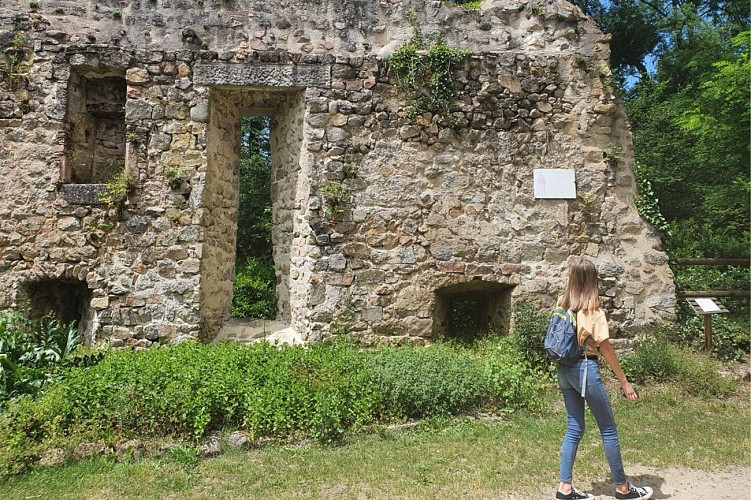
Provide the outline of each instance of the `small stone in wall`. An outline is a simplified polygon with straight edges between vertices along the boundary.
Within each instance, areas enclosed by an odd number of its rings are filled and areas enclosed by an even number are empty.
[[[57,225],[59,230],[64,231],[68,231],[77,230],[81,228],[81,220],[77,217],[65,217],[59,219]]]
[[[133,216],[126,221],[126,226],[129,231],[135,234],[141,234],[145,232],[151,219],[150,217],[146,216]]]
[[[106,297],[93,298],[90,302],[90,308],[99,310],[106,309],[109,305],[109,297],[105,296]]]

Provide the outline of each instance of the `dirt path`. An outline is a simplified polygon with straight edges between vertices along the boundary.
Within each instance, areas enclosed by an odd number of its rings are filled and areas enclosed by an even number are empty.
[[[747,467],[731,468],[723,471],[709,472],[683,468],[671,468],[659,470],[655,468],[640,466],[630,466],[628,471],[630,479],[637,485],[648,485],[654,489],[654,499],[696,500],[705,499],[751,500],[751,464]],[[614,489],[610,483],[602,482],[577,484],[577,487],[595,495],[597,500],[606,500],[614,498]],[[541,493],[539,499],[550,499],[555,497],[553,488],[553,493]]]

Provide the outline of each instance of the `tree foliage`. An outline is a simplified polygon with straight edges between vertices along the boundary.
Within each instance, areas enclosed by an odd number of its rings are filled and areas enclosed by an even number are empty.
[[[272,223],[270,133],[270,118],[266,116],[244,116],[241,122],[240,186],[235,270],[236,274],[233,290],[232,315],[236,317],[249,317],[271,319],[275,318],[277,313],[276,279],[272,254]]]
[[[749,8],[746,0],[579,0],[579,5],[598,22],[604,31],[611,34],[611,63],[631,120],[640,192],[636,204],[643,216],[659,229],[671,257],[749,257],[749,208],[750,124]],[[748,351],[749,300],[723,300],[732,313],[716,319],[715,352],[724,358],[736,358]],[[727,268],[690,267],[681,266],[675,269],[677,286],[683,290],[748,289],[748,268],[741,274]],[[680,329],[686,336],[681,340],[691,344],[703,342],[701,319],[681,302],[678,309]],[[724,278],[718,285],[717,274]]]
[[[675,257],[735,257],[748,255],[749,191],[749,12],[747,3],[736,0],[578,0],[578,5],[598,22],[603,31],[611,34],[611,62],[631,118],[636,157],[640,167],[640,178],[651,186],[660,210],[671,230],[663,232],[669,252]]]
[[[271,239],[271,162],[269,138],[269,116],[244,116],[241,122],[241,135],[240,186],[236,263],[243,265],[249,257],[270,259],[272,246]]]

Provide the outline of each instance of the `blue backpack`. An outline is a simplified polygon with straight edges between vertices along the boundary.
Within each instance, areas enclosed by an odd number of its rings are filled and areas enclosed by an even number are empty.
[[[556,307],[552,315],[544,340],[544,347],[549,359],[558,363],[564,366],[572,366],[583,356],[584,351],[578,343],[577,334],[577,330],[576,311],[560,307]]]

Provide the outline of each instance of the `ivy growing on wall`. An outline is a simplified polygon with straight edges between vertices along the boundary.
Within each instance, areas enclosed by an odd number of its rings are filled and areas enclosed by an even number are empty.
[[[388,63],[396,78],[399,85],[407,95],[409,105],[413,107],[411,118],[423,113],[428,112],[439,117],[439,121],[444,124],[453,124],[453,118],[450,113],[450,107],[458,96],[453,84],[452,72],[454,68],[470,56],[471,50],[451,47],[440,39],[426,40],[418,27],[412,11],[410,21],[413,27],[413,35],[410,41],[394,52],[388,59]]]
[[[638,187],[638,195],[635,200],[636,207],[639,213],[663,235],[670,235],[670,231],[668,222],[662,214],[659,207],[658,200],[655,195],[652,186],[650,182],[644,174],[642,169],[637,162],[635,173]]]

